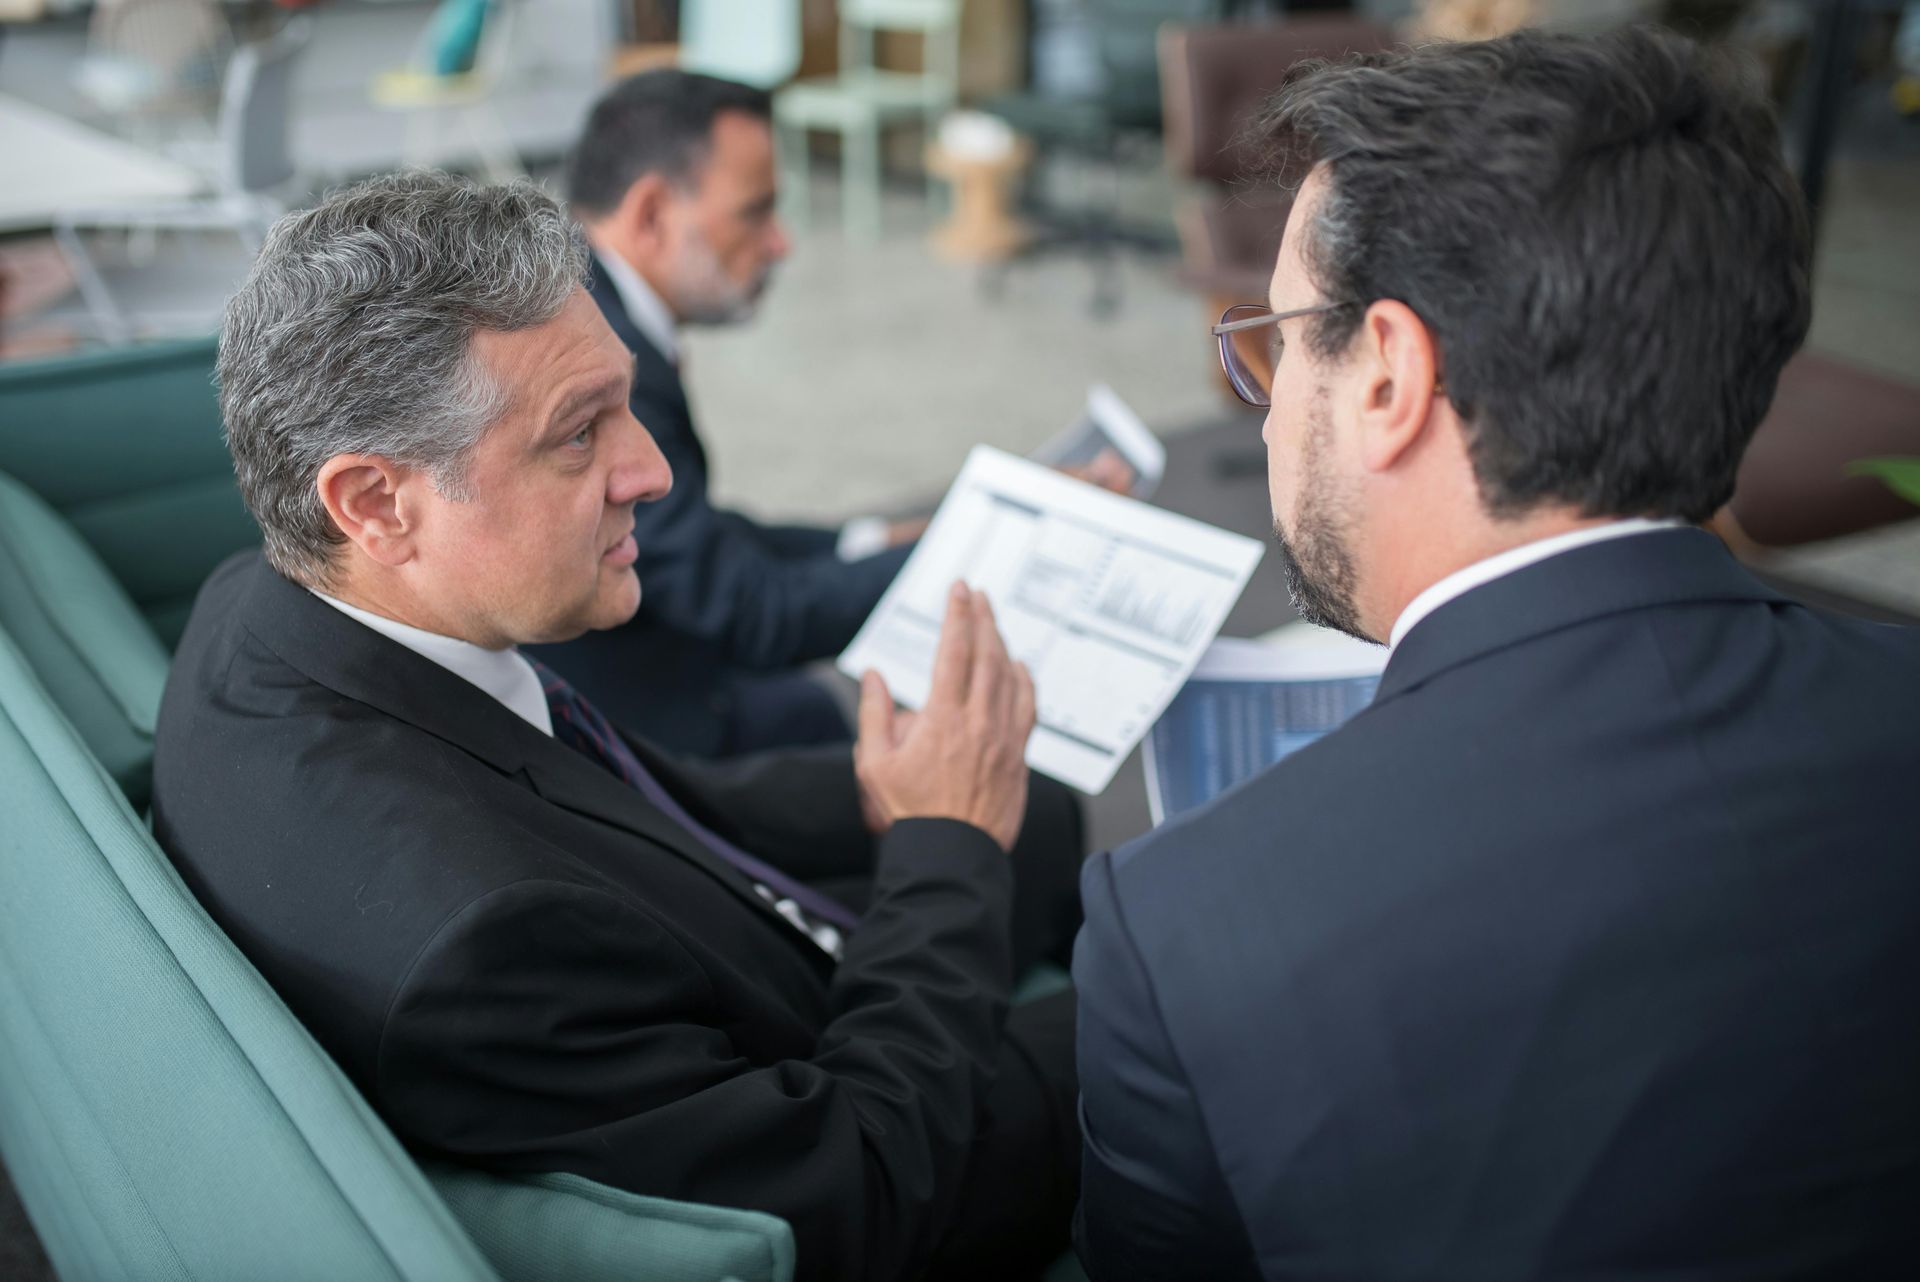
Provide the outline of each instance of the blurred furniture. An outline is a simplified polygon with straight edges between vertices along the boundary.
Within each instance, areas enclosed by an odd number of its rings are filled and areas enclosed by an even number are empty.
[[[1875,477],[1848,475],[1847,465],[1859,459],[1891,455],[1920,456],[1920,384],[1897,381],[1848,364],[1832,356],[1808,351],[1797,355],[1783,371],[1773,405],[1746,452],[1729,508],[1741,535],[1764,547],[1782,547],[1829,539],[1920,516],[1920,511]]]
[[[11,637],[12,617],[0,621],[0,793],[7,819],[0,831],[0,1151],[47,1254],[60,1274],[71,1278],[332,1276],[374,1279],[491,1279],[497,1276],[392,1136],[200,909]],[[120,626],[109,597],[85,603],[103,607],[81,625]],[[10,519],[18,496],[10,487],[0,498]]]
[[[774,122],[781,153],[788,222],[799,229],[806,225],[809,188],[808,134],[814,130],[837,132],[842,136],[842,226],[848,240],[868,244],[879,237],[881,222],[881,137],[884,127],[904,120],[922,123],[930,140],[940,117],[956,103],[958,89],[960,0],[839,0],[839,69],[833,77],[803,78],[774,95]],[[914,32],[922,37],[922,70],[915,72],[888,70],[876,66],[874,41],[881,32]]]
[[[1120,214],[1121,168],[1130,140],[1149,145],[1162,120],[1155,49],[1156,32],[1166,23],[1211,15],[1219,0],[1085,0],[1079,7],[1079,36],[1090,41],[1094,64],[1087,84],[1065,87],[1037,82],[1026,91],[997,95],[982,101],[981,108],[1005,120],[1034,144],[1038,158],[1030,171],[1023,216],[1043,229],[1023,246],[1015,262],[1061,251],[1085,253],[1092,265],[1095,283],[1090,307],[1096,316],[1112,314],[1120,299],[1118,252],[1123,246],[1157,251],[1171,246],[1160,229],[1126,225]],[[1071,169],[1082,179],[1077,200],[1067,201],[1042,192],[1043,185],[1055,185]],[[990,296],[1001,293],[1014,262],[993,267],[981,280]],[[1055,35],[1072,44],[1074,31]]]
[[[259,533],[238,494],[222,433],[213,377],[216,340],[210,337],[97,350],[49,360],[0,364],[0,469],[21,481],[77,530],[164,645],[177,639],[202,579],[228,554],[259,543]]]
[[[191,196],[201,184],[192,169],[155,152],[12,97],[0,93],[0,187],[0,233],[53,227],[62,209],[125,202],[169,202]]]
[[[516,7],[510,0],[442,0],[419,38],[408,65],[379,73],[370,86],[369,97],[374,106],[406,116],[402,167],[423,167],[441,163],[448,150],[441,135],[456,130],[491,181],[506,182],[525,176],[524,166],[494,106],[511,46]]]
[[[786,83],[799,67],[802,50],[800,16],[801,0],[681,0],[678,65],[688,71],[717,76],[769,90]]]
[[[74,279],[66,259],[51,236],[0,238],[0,362],[28,357],[50,355],[73,346],[79,338],[66,326],[32,329],[32,318],[74,291]]]
[[[932,233],[932,243],[942,256],[956,261],[979,262],[1002,259],[1017,251],[1028,239],[1028,231],[1011,215],[1010,187],[1031,161],[1032,145],[1021,139],[1006,153],[995,156],[974,156],[951,152],[937,143],[929,147],[926,162],[929,172],[952,183],[954,193],[949,220]]]
[[[1164,120],[1164,154],[1171,173],[1194,184],[1199,192],[1176,213],[1182,254],[1181,279],[1203,295],[1209,323],[1231,304],[1264,301],[1292,199],[1291,192],[1263,176],[1264,159],[1243,133],[1290,68],[1300,60],[1387,48],[1395,39],[1389,28],[1347,16],[1317,16],[1262,23],[1163,28],[1159,43]],[[1270,368],[1264,332],[1240,336],[1240,351],[1252,369]]]
[[[215,104],[221,67],[232,39],[221,6],[212,0],[99,0],[92,10],[85,53],[75,65],[72,78],[75,89],[126,135],[151,140],[177,131],[185,122],[203,127]]]
[[[79,231],[83,228],[119,228],[133,230],[226,230],[235,233],[250,248],[257,246],[283,207],[273,194],[294,175],[288,144],[289,99],[293,62],[309,35],[307,19],[294,19],[268,40],[240,47],[229,63],[222,93],[217,152],[217,173],[211,194],[195,200],[62,209],[55,223],[55,233],[97,326],[108,341],[125,341],[133,330],[97,268]]]

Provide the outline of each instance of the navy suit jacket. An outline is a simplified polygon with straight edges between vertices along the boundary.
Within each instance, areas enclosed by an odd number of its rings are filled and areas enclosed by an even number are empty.
[[[1834,1278],[1911,1276],[1920,1255],[1920,840],[1920,631],[1833,618],[1780,597],[1745,573],[1709,534],[1686,530],[1628,536],[1561,554],[1455,598],[1414,627],[1390,659],[1374,703],[1347,726],[1203,809],[1085,867],[1085,926],[1076,949],[1085,1158],[1079,1245],[1094,1279]]]
[[[728,719],[736,713],[743,673],[781,671],[836,654],[848,644],[912,550],[898,547],[855,562],[842,562],[835,554],[837,531],[822,528],[764,525],[710,502],[708,464],[678,370],[642,333],[628,316],[612,283],[594,262],[589,289],[608,322],[636,359],[629,408],[654,438],[674,472],[670,494],[635,510],[642,606],[629,624],[557,646],[532,647],[614,719],[670,749],[704,756],[720,752]]]

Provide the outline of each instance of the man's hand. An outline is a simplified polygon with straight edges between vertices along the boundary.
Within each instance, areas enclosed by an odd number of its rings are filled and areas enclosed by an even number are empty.
[[[1114,449],[1107,448],[1101,450],[1091,461],[1083,465],[1058,468],[1063,474],[1082,480],[1113,493],[1125,496],[1130,494],[1138,478],[1136,470]]]
[[[986,597],[957,582],[952,590],[934,664],[929,699],[916,716],[897,712],[883,679],[873,670],[863,676],[855,759],[863,812],[876,835],[903,818],[952,818],[980,827],[1005,850],[1011,850],[1022,826],[1028,793],[1024,749],[1037,715],[1033,685],[1027,669],[1009,658]]]
[[[902,519],[889,522],[887,532],[887,547],[895,547],[915,542],[923,536],[930,523],[930,518],[919,517]]]

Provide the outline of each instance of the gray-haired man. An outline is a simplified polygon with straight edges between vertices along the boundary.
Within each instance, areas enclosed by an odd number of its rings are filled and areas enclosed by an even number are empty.
[[[802,1277],[864,1278],[1030,1272],[1062,1247],[1074,1186],[1070,996],[1007,1011],[1012,976],[1071,934],[1078,814],[1057,792],[1029,791],[1021,750],[1034,716],[1031,682],[1002,648],[987,603],[956,587],[942,639],[934,697],[918,717],[897,716],[877,676],[864,689],[857,769],[845,748],[714,769],[674,760],[623,734],[563,680],[516,650],[623,622],[638,603],[633,512],[673,483],[659,450],[626,407],[632,360],[582,289],[584,249],[564,212],[530,186],[478,187],[433,174],[366,183],[279,223],[228,313],[220,356],[223,411],[243,493],[266,535],[265,553],[229,562],[206,587],[183,640],[161,713],[156,756],[155,831],[211,912],[405,1138],[425,1150],[502,1169],[571,1171],[644,1193],[762,1209],[793,1225]]]

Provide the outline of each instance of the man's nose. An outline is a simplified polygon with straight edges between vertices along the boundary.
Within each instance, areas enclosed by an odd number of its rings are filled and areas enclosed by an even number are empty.
[[[773,261],[783,260],[791,253],[792,241],[784,224],[776,215],[768,224],[768,236],[767,253]]]
[[[673,480],[671,468],[654,439],[642,424],[629,414],[624,429],[620,434],[622,454],[609,477],[608,502],[617,505],[656,501],[670,492]]]

